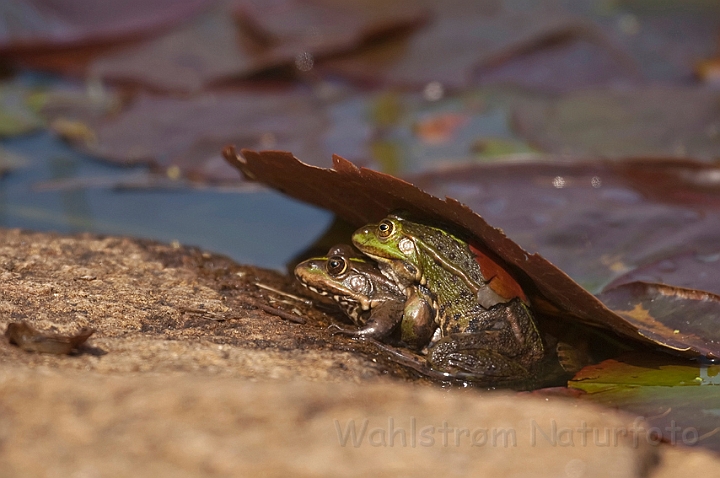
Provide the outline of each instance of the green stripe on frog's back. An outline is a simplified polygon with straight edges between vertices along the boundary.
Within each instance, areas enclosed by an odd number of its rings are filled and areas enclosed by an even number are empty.
[[[468,289],[475,295],[475,299],[484,307],[488,309],[500,303],[506,303],[510,300],[499,295],[487,285],[488,279],[483,276],[481,269],[475,258],[474,254],[467,243],[442,229],[431,226],[417,224],[411,221],[407,221],[398,216],[392,216],[402,222],[403,230],[410,234],[413,238],[418,251],[430,257],[447,272],[463,281]]]

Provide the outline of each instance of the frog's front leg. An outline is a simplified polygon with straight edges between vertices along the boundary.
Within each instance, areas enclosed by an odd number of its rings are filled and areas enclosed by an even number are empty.
[[[427,356],[427,361],[431,368],[451,375],[468,379],[485,380],[521,379],[529,376],[530,372],[522,357],[503,354],[498,345],[503,342],[500,331],[489,330],[475,333],[464,333],[452,334],[444,337],[431,347]]]
[[[345,329],[336,326],[335,333],[357,337],[367,337],[379,340],[381,341],[391,335],[394,330],[400,323],[403,315],[402,306],[402,302],[387,301],[372,308],[372,312],[364,325],[358,329]]]
[[[408,348],[418,351],[423,349],[430,342],[437,327],[435,319],[436,312],[435,308],[431,305],[434,301],[429,291],[422,286],[409,288],[406,292],[407,298],[404,306],[402,322],[401,323],[401,339]]]

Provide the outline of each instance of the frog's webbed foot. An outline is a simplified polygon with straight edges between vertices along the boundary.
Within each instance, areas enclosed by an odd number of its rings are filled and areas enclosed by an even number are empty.
[[[429,364],[433,369],[470,380],[489,381],[521,380],[529,376],[529,370],[518,358],[505,355],[496,350],[490,348],[490,344],[483,346],[482,334],[455,334],[443,338],[430,349],[427,360]]]
[[[418,355],[406,349],[394,347],[371,338],[365,339],[372,343],[383,352],[389,354],[392,361],[409,368],[423,375],[435,380],[446,381],[451,381],[461,377],[455,377],[450,374],[435,370],[430,367],[424,357]]]

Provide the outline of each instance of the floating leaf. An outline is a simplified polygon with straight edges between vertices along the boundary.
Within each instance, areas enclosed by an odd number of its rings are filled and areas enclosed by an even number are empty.
[[[416,216],[443,224],[461,235],[505,267],[523,287],[536,310],[578,321],[598,327],[603,327],[630,338],[650,344],[657,343],[638,330],[638,326],[611,311],[601,302],[540,255],[527,253],[500,230],[493,227],[472,210],[451,198],[441,200],[411,184],[388,175],[367,169],[360,169],[337,155],[333,157],[334,169],[327,169],[310,166],[300,162],[289,153],[276,151],[255,152],[243,149],[243,157],[236,155],[233,148],[227,148],[224,153],[226,159],[247,177],[261,182],[296,198],[333,211],[341,218],[356,226],[377,221],[392,211],[403,209]],[[694,343],[685,343],[686,349],[675,348],[676,352],[691,355],[705,354],[712,357],[720,357],[720,342],[705,344],[700,348]],[[642,325],[644,330],[660,329],[663,324],[652,324],[648,321]]]
[[[427,11],[421,2],[386,2],[379,0],[357,0],[342,2],[331,0],[273,0],[271,1],[242,3],[237,10],[237,14],[242,24],[263,44],[267,46],[267,55],[279,57],[290,54],[290,58],[294,58],[299,54],[305,52],[319,58],[355,48],[369,41],[373,41],[400,30],[405,30],[416,26],[427,20]]]
[[[319,139],[327,124],[322,111],[312,100],[311,96],[301,91],[292,90],[266,91],[206,94],[187,99],[141,96],[125,111],[113,118],[88,124],[91,134],[90,140],[77,143],[84,151],[107,160],[122,163],[147,163],[175,178],[182,176],[199,180],[222,181],[237,181],[237,173],[225,163],[220,155],[221,147],[229,142],[258,147],[288,147],[312,157],[323,157],[323,145]]]
[[[236,6],[235,17],[229,9],[219,7],[195,19],[191,23],[154,38],[102,56],[93,62],[89,69],[92,75],[109,80],[144,84],[156,89],[186,91],[197,91],[224,80],[247,77],[265,70],[294,65],[301,71],[311,70],[316,59],[355,48],[368,40],[396,30],[408,28],[421,22],[425,15],[420,8],[407,5],[400,7],[388,2],[358,1],[344,3],[316,1],[314,2],[283,1],[265,2],[241,2]]]
[[[717,404],[720,400],[720,366],[688,363],[665,356],[630,355],[622,358],[610,360],[584,368],[568,383],[571,389],[585,391],[579,398],[622,410],[639,416],[634,425],[638,438],[656,443],[662,440],[675,444],[690,446],[701,446],[720,451],[720,415]]]
[[[154,0],[150,2],[143,0],[126,0],[119,2],[97,2],[93,0],[64,0],[60,2],[49,0],[4,0],[0,5],[0,52],[21,49],[56,48],[62,46],[72,46],[152,32],[185,19],[215,2],[211,0]]]
[[[700,351],[704,354],[712,355],[720,340],[720,297],[706,292],[669,286],[662,284],[652,284],[641,282],[632,282],[607,290],[598,296],[601,301],[615,312],[637,327],[642,335],[669,348],[683,351],[690,347]]]
[[[666,283],[716,292],[720,291],[720,275],[711,272],[720,251],[720,168],[694,161],[638,159],[583,161],[569,157],[545,157],[540,161],[448,167],[412,176],[410,180],[420,188],[438,197],[449,196],[461,201],[503,231],[527,250],[541,254],[592,293],[597,294],[608,284],[638,268],[652,264],[669,269],[677,258],[686,255],[698,258],[699,266],[684,273],[677,264],[676,273],[629,279]],[[707,273],[693,279],[693,271]]]
[[[523,4],[523,9],[515,9],[505,3],[488,0],[466,0],[432,5],[434,18],[426,27],[412,34],[364,50],[360,53],[332,61],[324,65],[328,70],[371,81],[423,87],[435,81],[447,88],[459,88],[483,82],[483,76],[491,80],[492,70],[510,59],[517,59],[521,66],[499,74],[497,80],[505,82],[508,76],[534,86],[557,86],[556,78],[564,76],[564,84],[569,84],[575,70],[591,70],[578,86],[586,85],[589,79],[593,85],[605,79],[602,70],[609,62],[597,60],[597,52],[604,58],[613,57],[614,63],[621,65],[612,71],[625,70],[624,78],[635,74],[630,58],[614,46],[596,26],[559,9],[547,8],[546,2],[535,5]],[[584,61],[580,65],[572,54],[562,61],[563,70],[546,79],[532,73],[538,68],[535,62],[522,62],[530,56],[521,54],[544,49],[550,43],[558,44],[561,38],[564,45],[571,45],[578,40],[583,40],[592,46],[592,52],[586,48]],[[546,65],[540,64],[540,71],[547,71]]]
[[[717,272],[720,258],[720,253],[703,254],[698,252],[685,252],[673,255],[645,264],[632,270],[612,281],[606,288],[608,290],[623,284],[635,282],[670,284],[687,289],[696,289],[720,295],[720,276]]]
[[[639,155],[690,157],[707,160],[720,159],[720,92],[701,88],[656,86],[639,89],[608,90],[604,89],[576,92],[558,99],[539,99],[524,102],[517,107],[514,116],[517,131],[532,144],[545,151],[571,154],[617,157]]]
[[[104,55],[93,62],[89,68],[90,75],[112,81],[140,83],[156,89],[190,91],[197,91],[214,82],[257,69],[256,60],[240,46],[235,22],[229,13],[221,10],[216,10],[194,19],[191,23],[160,36],[122,50]]]

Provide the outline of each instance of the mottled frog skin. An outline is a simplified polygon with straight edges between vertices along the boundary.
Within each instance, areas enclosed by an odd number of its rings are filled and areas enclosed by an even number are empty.
[[[368,337],[383,341],[395,334],[404,345],[416,350],[422,349],[430,340],[435,329],[435,313],[431,306],[432,300],[416,288],[412,288],[406,292],[392,280],[382,274],[375,263],[359,255],[348,245],[338,245],[331,248],[326,257],[309,259],[298,264],[295,269],[295,275],[301,283],[313,291],[333,299],[359,328],[355,330],[340,329],[341,332],[358,337]]]
[[[533,316],[517,283],[504,271],[495,277],[484,277],[480,263],[492,262],[464,241],[440,228],[407,219],[394,213],[377,224],[369,224],[357,230],[352,237],[353,243],[361,252],[377,261],[383,273],[406,292],[424,286],[434,301],[435,325],[440,330],[429,345],[426,362],[434,369],[453,375],[503,380],[523,379],[529,377],[533,368],[545,355],[544,347]],[[501,271],[497,264],[492,263],[495,267],[487,270]],[[428,336],[427,332],[418,332],[422,336]]]

